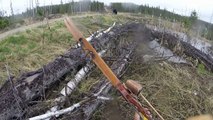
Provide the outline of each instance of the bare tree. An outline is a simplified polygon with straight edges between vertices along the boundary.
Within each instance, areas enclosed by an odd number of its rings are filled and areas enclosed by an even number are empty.
[[[72,13],[75,13],[74,0],[72,0]]]
[[[53,12],[52,7],[53,5],[51,0],[50,12],[51,15]]]
[[[36,14],[38,14],[39,1],[37,0],[35,0],[36,8],[35,7],[36,11]]]
[[[32,10],[32,14],[33,18],[35,15],[34,11],[34,7],[33,0],[32,1],[30,0],[31,2]]]
[[[79,11],[82,12],[82,1],[79,1]]]
[[[4,17],[4,16],[6,12],[2,10],[1,12],[0,10],[0,17]]]
[[[12,4],[12,0],[10,0],[10,7],[11,11],[11,15],[14,19],[14,13]]]

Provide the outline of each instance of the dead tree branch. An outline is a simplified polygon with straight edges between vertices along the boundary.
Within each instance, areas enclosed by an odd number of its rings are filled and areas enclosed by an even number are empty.
[[[152,32],[153,37],[157,38],[158,39],[163,43],[165,43],[163,45],[171,49],[173,49],[177,47],[178,44],[178,47],[182,49],[175,51],[177,54],[180,53],[182,54],[183,53],[195,59],[197,59],[202,63],[203,63],[208,70],[213,71],[213,58],[208,54],[207,54],[196,48],[189,43],[185,41],[181,40],[181,39],[178,35],[171,32],[159,29],[154,29],[150,28],[150,29]]]

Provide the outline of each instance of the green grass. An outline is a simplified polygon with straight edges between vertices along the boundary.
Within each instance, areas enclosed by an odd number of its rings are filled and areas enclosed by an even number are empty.
[[[0,77],[1,81],[6,80],[7,74],[4,66],[7,64],[9,65],[11,74],[15,76],[19,76],[21,71],[21,73],[38,69],[39,68],[51,61],[56,57],[62,54],[67,50],[74,44],[77,43],[73,40],[71,35],[65,26],[63,20],[57,21],[52,23],[40,26],[36,28],[29,29],[23,32],[16,33],[15,35],[12,35],[0,42]],[[75,18],[74,21],[77,26],[78,26],[85,36],[86,37],[90,35],[88,31],[93,32],[102,29],[107,28],[112,25],[116,18],[109,15],[95,15],[87,17],[79,18]]]
[[[28,44],[28,49],[32,50],[33,49],[37,47],[35,46],[37,46],[35,42],[30,42],[32,43]]]
[[[206,69],[207,68],[203,65],[205,64],[199,63],[197,67],[197,72],[201,75],[208,75],[213,76],[213,73],[212,73]]]
[[[6,46],[1,46],[0,49],[0,53],[10,53],[11,52],[10,48],[9,48]]]
[[[88,16],[84,18],[75,18],[73,19],[76,24],[81,30],[82,32],[83,30],[83,34],[84,32],[86,36],[89,36],[89,32],[95,32],[99,30],[107,28],[113,24],[115,22],[120,23],[122,23],[120,24],[125,23],[129,21],[129,19],[125,17],[127,16],[119,15],[115,15],[101,14],[103,15]]]
[[[26,41],[27,43],[26,37],[23,35],[18,35],[16,36],[12,36],[5,40],[7,44],[13,44],[13,45],[17,44],[18,45],[27,44]]]
[[[17,35],[11,36],[7,38],[2,42],[1,41],[0,48],[0,62],[5,62],[5,61],[9,55],[19,53],[23,53],[27,52],[27,48],[25,48],[25,45],[29,44],[26,42],[28,42],[25,36],[21,34],[19,35]]]
[[[28,28],[26,31],[27,34],[30,34],[31,32],[30,28],[29,30]]]
[[[26,30],[25,32],[21,32],[14,35],[8,37],[2,41],[0,43],[0,75],[1,81],[7,80],[6,79],[6,72],[4,66],[6,64],[8,64],[11,69],[11,73],[16,76],[18,76],[20,72],[36,70],[52,60],[57,56],[64,53],[74,42],[70,34],[66,29],[64,25],[62,25],[63,21],[59,22],[58,22],[51,24],[50,23],[50,28],[46,25],[31,29]]]
[[[130,78],[138,81],[142,84],[143,88],[142,92],[154,106],[158,109],[165,119],[185,119],[192,116],[199,114],[204,114],[208,113],[210,114],[213,109],[212,104],[210,98],[212,97],[211,90],[213,89],[212,86],[211,78],[209,78],[204,75],[200,75],[196,71],[196,69],[185,66],[180,66],[169,64],[165,62],[161,63],[153,63],[148,65],[142,64],[133,64],[130,69],[126,75],[125,80]],[[205,81],[205,83],[202,82]],[[145,104],[147,103],[142,103]]]
[[[205,67],[201,62],[199,65],[198,63],[197,71],[198,69],[198,73],[203,74],[207,74],[207,71]]]
[[[56,21],[54,25],[53,24],[52,29],[60,29],[65,27],[65,23],[64,25],[63,21]]]

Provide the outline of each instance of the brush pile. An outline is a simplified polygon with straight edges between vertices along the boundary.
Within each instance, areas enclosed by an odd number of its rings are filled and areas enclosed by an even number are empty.
[[[73,77],[79,70],[84,69],[84,71],[87,75],[91,69],[95,66],[87,60],[86,56],[81,48],[77,45],[73,48],[69,49],[67,52],[41,68],[35,71],[30,72],[22,74],[17,80],[13,80],[10,76],[0,90],[0,108],[1,112],[0,119],[15,119],[19,118],[22,119],[42,113],[40,111],[44,111],[53,104],[49,104],[46,106],[43,104],[54,102],[54,106],[57,100],[48,100],[48,94],[58,94],[54,96],[60,96],[61,92],[55,93],[51,91],[54,87],[58,88],[60,83],[65,80],[67,76]],[[95,47],[95,49],[99,52],[104,55],[107,61],[109,61],[109,65],[111,64],[118,76],[121,74],[133,53],[135,47],[135,42],[131,40],[126,39],[137,26],[136,24],[128,24],[121,26],[113,26],[106,30],[95,33],[86,39]],[[42,108],[35,106],[42,101]],[[98,85],[93,88],[96,89],[100,89],[101,85]],[[60,99],[59,102],[65,103],[67,101]],[[63,83],[66,84],[67,80]],[[66,96],[64,93],[62,96]],[[40,109],[37,111],[34,109]]]

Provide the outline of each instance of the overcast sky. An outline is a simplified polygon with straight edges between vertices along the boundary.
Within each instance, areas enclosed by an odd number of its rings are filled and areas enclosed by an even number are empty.
[[[163,9],[165,8],[170,11],[173,11],[179,14],[184,15],[189,15],[192,10],[196,10],[198,12],[198,16],[199,18],[208,22],[213,22],[213,0],[97,0],[103,2],[106,4],[108,4],[112,2],[131,2],[137,4],[146,4],[150,6],[161,6],[159,7]],[[14,12],[15,13],[20,13],[26,10],[27,6],[29,6],[29,0],[11,0],[13,4]],[[0,0],[0,9],[3,10],[7,11],[7,13],[10,13],[10,0]],[[60,1],[62,0],[38,0],[40,4],[40,6],[54,4],[60,4]],[[63,0],[64,3],[72,0]],[[79,0],[74,0],[77,1]]]

